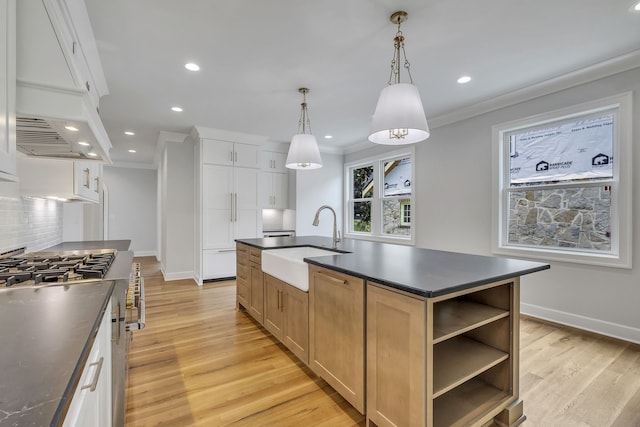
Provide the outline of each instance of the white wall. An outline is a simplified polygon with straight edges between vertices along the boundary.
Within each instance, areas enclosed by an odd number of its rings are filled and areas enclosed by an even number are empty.
[[[194,227],[195,215],[194,204],[195,200],[194,147],[191,142],[167,142],[159,168],[160,182],[161,187],[160,191],[161,197],[159,217],[160,223],[161,268],[166,280],[172,280],[192,278],[194,273],[194,252],[196,244],[194,238]]]
[[[103,166],[103,182],[107,188],[106,213],[105,224],[108,234],[104,239],[111,240],[131,239],[131,250],[135,252],[135,256],[154,256],[157,252],[156,248],[157,198],[156,190],[157,180],[156,170]]]
[[[342,217],[343,209],[343,156],[338,154],[322,153],[323,168],[312,170],[296,171],[296,236],[317,235],[332,237],[333,229],[333,217],[331,212],[325,210],[320,215],[320,221],[317,227],[312,226],[313,219],[318,208],[323,205],[329,205],[336,211],[338,228],[342,233],[344,221]]]
[[[640,147],[640,68],[535,99],[446,126],[433,129],[431,137],[427,142],[418,144],[416,152],[417,230],[417,246],[437,249],[491,255],[492,139],[491,129],[493,125],[633,90],[634,94],[633,116],[634,166],[633,204],[636,220],[640,211]],[[633,232],[633,269],[594,267],[578,264],[551,262],[551,270],[522,277],[522,312],[640,343],[640,227],[636,223]]]

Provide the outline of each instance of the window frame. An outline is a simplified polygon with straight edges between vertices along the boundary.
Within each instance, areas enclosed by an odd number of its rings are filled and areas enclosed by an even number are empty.
[[[416,207],[415,186],[415,148],[412,144],[397,150],[377,154],[372,156],[344,164],[345,199],[344,208],[345,219],[344,230],[345,237],[356,239],[376,241],[408,245],[414,245],[416,236],[416,224],[414,220],[410,224],[410,236],[397,236],[383,233],[383,212],[383,200],[397,198],[401,196],[384,196],[384,187],[383,162],[408,157],[411,162],[411,194],[400,197],[409,199],[412,207],[411,217],[415,218]],[[353,189],[353,170],[362,167],[373,165],[374,187],[373,196],[371,200],[371,232],[352,232],[353,203],[365,199],[352,199]]]
[[[492,126],[493,192],[492,190],[492,250],[493,254],[557,261],[632,269],[632,91],[621,94]],[[611,250],[603,253],[567,248],[516,245],[508,243],[509,192],[515,188],[510,186],[510,149],[508,135],[521,131],[564,120],[579,119],[614,109],[613,164],[613,178],[583,182],[571,182],[517,187],[526,190],[611,185]]]

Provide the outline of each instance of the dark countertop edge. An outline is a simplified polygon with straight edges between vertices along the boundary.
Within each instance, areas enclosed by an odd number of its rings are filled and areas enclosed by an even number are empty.
[[[377,283],[382,285],[426,298],[431,298],[449,294],[469,289],[491,283],[514,278],[540,271],[551,269],[549,265],[518,271],[517,273],[500,275],[449,287],[438,291],[432,291],[424,292],[418,289],[378,278],[372,277],[353,271],[325,264],[312,258],[304,258],[304,262],[363,279],[369,282]]]
[[[330,248],[330,247],[307,243],[287,244],[280,245],[276,247],[267,247],[257,244],[250,243],[243,239],[237,239],[236,242],[249,246],[263,250],[281,249],[301,247],[311,247],[324,250],[331,251],[342,254],[347,254],[354,253],[349,251],[338,249]]]
[[[382,279],[378,277],[369,276],[360,272],[321,262],[315,258],[304,258],[303,261],[325,268],[346,274],[416,295],[427,298],[431,298],[445,295],[461,291],[491,283],[514,278],[540,271],[551,269],[549,264],[540,264],[534,267],[480,279],[451,286],[438,290],[426,291],[410,286]],[[279,249],[299,247],[310,247],[342,253],[350,254],[354,252],[341,249],[333,248],[317,243],[318,239],[324,240],[319,236],[297,236],[292,238],[293,242],[278,242],[277,246],[267,246],[261,243],[266,239],[235,239],[236,242],[263,250]],[[375,244],[386,244],[381,242],[368,242]],[[328,240],[330,243],[330,238],[323,238]]]
[[[62,425],[64,419],[68,411],[71,402],[90,353],[107,306],[114,290],[115,282],[112,281],[106,297],[104,300],[92,327],[89,335],[67,385],[61,398],[50,425],[55,426]]]
[[[131,241],[123,239],[121,240],[99,240],[77,241],[71,241],[63,242],[48,248],[38,251],[39,252],[67,251],[76,250],[88,250],[109,249],[113,249],[119,251],[125,251],[130,249]]]

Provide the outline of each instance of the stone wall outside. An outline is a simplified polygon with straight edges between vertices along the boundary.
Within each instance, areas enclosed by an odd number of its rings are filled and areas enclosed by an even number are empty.
[[[508,229],[508,243],[515,244],[563,248],[573,248],[602,251],[611,251],[611,241],[610,217],[611,209],[611,193],[609,188],[602,186],[598,187],[577,187],[557,189],[511,191],[509,199],[510,207]]]
[[[401,211],[400,204],[409,200],[410,199],[383,199],[383,233],[399,236],[410,236],[411,231],[410,226],[404,226],[400,225],[400,219]]]

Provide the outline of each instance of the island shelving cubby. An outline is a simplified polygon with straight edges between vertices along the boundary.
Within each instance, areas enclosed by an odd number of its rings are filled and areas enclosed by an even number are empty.
[[[497,416],[510,420],[506,425],[517,425],[523,421],[522,406],[518,399],[518,351],[517,347],[519,283],[516,278],[438,297],[424,298],[369,282],[367,298],[367,415],[371,426],[402,425],[422,425],[430,427],[483,425]]]

